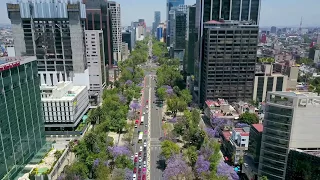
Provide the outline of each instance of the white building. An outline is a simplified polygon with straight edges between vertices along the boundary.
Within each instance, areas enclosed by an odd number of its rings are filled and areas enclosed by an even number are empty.
[[[96,105],[100,103],[102,98],[103,89],[104,89],[106,85],[106,81],[107,77],[105,64],[104,59],[105,59],[104,54],[104,50],[103,31],[101,30],[86,30],[85,32],[86,44],[86,53],[89,72],[89,81],[90,83],[89,94],[91,102],[92,105]]]
[[[124,60],[128,59],[129,55],[128,43],[122,42],[122,60]]]
[[[71,131],[75,129],[79,123],[83,116],[89,109],[89,105],[88,90],[86,86],[74,86],[72,82],[68,81],[62,81],[58,82],[56,86],[52,86],[42,85],[40,86],[41,94],[41,98],[46,131],[60,131],[64,130]]]
[[[111,13],[111,22],[113,49],[113,54],[116,61],[121,61],[122,40],[121,23],[121,13],[120,4],[117,3],[113,1],[108,1],[108,8]]]

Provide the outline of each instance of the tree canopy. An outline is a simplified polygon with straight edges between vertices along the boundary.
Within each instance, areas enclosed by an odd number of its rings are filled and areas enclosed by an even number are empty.
[[[172,155],[177,154],[181,151],[180,150],[179,146],[175,143],[169,140],[164,140],[166,141],[161,142],[161,155],[162,155],[167,159],[169,159]]]
[[[259,119],[257,115],[253,113],[246,112],[242,114],[241,114],[239,118],[240,122],[245,123],[250,125],[253,124],[259,123]]]

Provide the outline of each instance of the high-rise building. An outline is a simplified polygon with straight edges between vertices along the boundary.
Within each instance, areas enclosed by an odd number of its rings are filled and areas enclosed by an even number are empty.
[[[109,68],[112,68],[113,64],[112,37],[111,20],[110,13],[108,9],[108,5],[106,0],[84,0],[83,2],[85,3],[86,7],[86,30],[102,30],[103,32],[104,49],[105,65],[108,65]]]
[[[200,104],[204,103],[208,99],[215,99],[222,98],[231,102],[239,100],[252,100],[254,80],[258,34],[258,25],[253,25],[246,22],[230,21],[216,21],[212,20],[204,23],[203,48],[203,60],[201,63],[200,92]]]
[[[122,42],[122,54],[123,60],[124,60],[128,59],[129,55],[128,43],[124,42]]]
[[[7,4],[8,15],[11,22],[16,55],[16,56],[27,55],[31,56],[36,55],[38,62],[38,70],[41,77],[42,75],[45,82],[41,82],[41,84],[53,85],[60,80],[58,75],[61,71],[63,80],[70,80],[77,84],[85,85],[88,86],[89,82],[85,81],[82,77],[88,75],[87,65],[85,55],[84,32],[86,14],[85,9],[85,5],[81,3],[71,3],[57,2],[53,3],[43,2],[22,2],[15,4]]]
[[[266,176],[270,179],[275,180],[281,180],[286,179],[286,174],[288,159],[288,154],[291,148],[293,149],[310,150],[316,150],[320,148],[320,142],[317,137],[320,124],[318,123],[320,115],[320,98],[317,94],[308,92],[307,93],[285,92],[268,92],[266,100],[266,110],[263,123],[264,129],[263,129],[258,172],[259,176]]]
[[[46,134],[53,135],[58,131],[72,131],[76,130],[77,126],[81,121],[84,115],[89,109],[89,101],[88,90],[86,86],[74,86],[72,82],[68,81],[61,81],[55,86],[40,85],[43,116],[44,118]]]
[[[154,14],[154,23],[153,34],[156,30],[156,29],[159,25],[161,21],[161,12],[159,11],[155,11]]]
[[[272,25],[271,30],[270,32],[276,34],[277,33],[277,29],[274,25],[273,27]]]
[[[87,30],[85,31],[86,43],[86,53],[89,72],[89,80],[90,84],[89,93],[91,104],[96,105],[100,104],[100,103],[102,99],[103,90],[106,86],[108,78],[107,66],[105,66],[104,40],[103,34],[104,34],[102,30]]]
[[[0,177],[3,179],[14,179],[17,174],[37,153],[41,149],[45,143],[44,121],[42,113],[40,91],[39,87],[40,83],[40,79],[38,75],[36,56],[31,57],[20,57],[10,58],[8,57],[0,59],[0,87],[1,91],[0,96],[0,117],[1,121],[0,134],[0,147],[1,151],[0,162]],[[13,7],[18,7],[20,6],[14,5]]]
[[[133,48],[133,38],[132,38],[134,35],[131,30],[126,30],[128,31],[122,32],[122,41],[128,44],[128,50],[131,52]]]
[[[110,12],[111,18],[111,24],[112,36],[113,50],[112,48],[114,60],[119,61],[123,60],[122,59],[121,57],[122,43],[121,22],[121,11],[120,4],[114,1],[108,1],[108,8]]]
[[[167,24],[167,28],[166,32],[167,36],[166,38],[167,46],[170,46],[170,36],[171,32],[169,31],[171,31],[170,18],[169,12],[171,11],[173,7],[176,7],[180,5],[184,5],[185,4],[185,0],[167,0],[167,14],[166,12],[167,18],[166,16]]]
[[[195,47],[197,39],[197,33],[198,33],[195,26],[196,12],[196,7],[195,5],[189,7],[187,12],[186,39],[186,60],[184,64],[184,71],[189,75],[193,75],[194,73],[194,65]]]

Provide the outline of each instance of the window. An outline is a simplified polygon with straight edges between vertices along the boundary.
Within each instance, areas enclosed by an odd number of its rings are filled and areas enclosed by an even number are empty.
[[[242,139],[242,141],[246,141],[246,139]]]

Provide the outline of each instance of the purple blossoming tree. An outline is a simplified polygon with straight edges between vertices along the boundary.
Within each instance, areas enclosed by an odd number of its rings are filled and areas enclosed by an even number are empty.
[[[130,104],[130,108],[134,110],[135,111],[139,108],[141,107],[139,103],[135,102],[133,102]]]
[[[96,168],[99,164],[100,160],[98,158],[94,160],[93,164],[93,168]]]
[[[195,167],[196,172],[199,176],[204,173],[208,173],[210,172],[209,170],[210,166],[210,162],[204,159],[204,156],[200,155],[199,157],[198,155],[198,158],[196,162]]]
[[[127,168],[125,170],[125,180],[131,180],[133,175],[133,171],[131,169]]]
[[[239,176],[237,174],[234,170],[232,166],[230,166],[224,162],[222,161],[218,164],[217,169],[217,176],[223,177],[227,177],[228,179],[229,180],[239,180]]]
[[[245,123],[238,123],[234,126],[237,128],[239,128],[248,127],[249,125]]]
[[[130,86],[134,83],[133,82],[132,80],[127,80],[125,83],[125,85]]]
[[[218,131],[217,131],[215,127],[215,129],[208,127],[206,129],[205,127],[205,132],[206,132],[209,138],[214,138],[218,136]]]
[[[173,89],[166,89],[166,92],[168,96],[172,96],[174,93]]]
[[[205,159],[209,159],[209,158],[213,153],[214,152],[212,146],[211,148],[208,144],[204,144],[206,145],[202,146],[198,152],[199,152],[199,156],[200,155]]]
[[[176,123],[177,121],[177,117],[173,117],[173,118],[168,120],[168,122],[172,123]]]
[[[108,146],[107,150],[109,151],[114,158],[115,159],[119,156],[123,155],[127,155],[128,156],[132,155],[132,153],[127,147],[123,146],[117,146],[111,147],[113,146]]]
[[[183,159],[181,154],[177,154],[179,155],[175,155],[168,159],[166,163],[167,163],[166,169],[164,171],[164,179],[167,180],[174,178],[177,178],[178,180],[178,177],[182,179],[183,177],[187,177],[191,175],[191,169]]]

